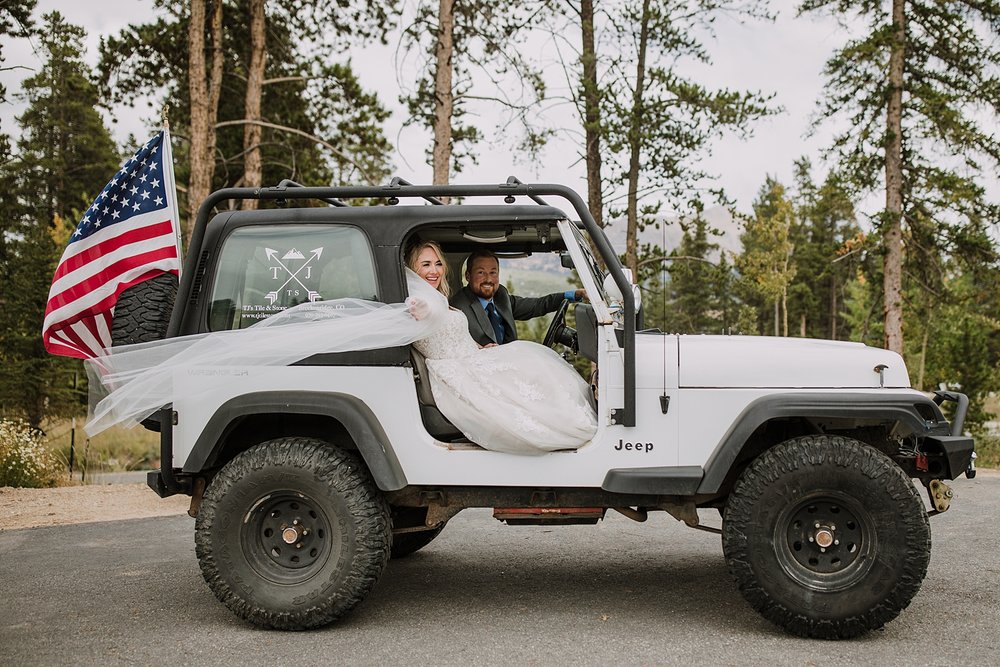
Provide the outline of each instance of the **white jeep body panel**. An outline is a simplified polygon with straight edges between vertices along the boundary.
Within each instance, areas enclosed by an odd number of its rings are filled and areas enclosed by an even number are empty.
[[[860,343],[794,338],[751,336],[699,336],[679,335],[679,386],[705,388],[877,388],[908,388],[910,384],[905,364],[901,356],[888,350],[869,347]],[[885,365],[881,378],[877,369]]]
[[[623,406],[624,387],[623,356],[612,325],[599,326],[598,432],[592,441],[579,448],[535,456],[514,455],[468,447],[455,447],[433,439],[422,426],[412,371],[405,367],[296,366],[282,367],[205,367],[177,371],[174,379],[178,422],[174,430],[174,466],[182,467],[207,424],[228,400],[259,392],[305,391],[355,396],[372,409],[410,485],[600,487],[609,469],[704,465],[742,411],[759,397],[796,388],[806,394],[850,386],[856,392],[878,394],[878,374],[871,370],[880,362],[890,366],[886,373],[894,387],[906,386],[906,372],[899,355],[854,344],[768,338],[639,334],[636,339],[636,427],[612,425],[611,410]],[[669,397],[668,412],[663,415],[661,395]],[[821,385],[818,378],[835,378]]]

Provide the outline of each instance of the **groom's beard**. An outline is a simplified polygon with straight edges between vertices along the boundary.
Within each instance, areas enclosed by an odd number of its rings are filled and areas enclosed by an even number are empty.
[[[490,282],[484,282],[478,284],[473,290],[474,294],[477,296],[488,300],[492,298],[496,292],[497,284]]]

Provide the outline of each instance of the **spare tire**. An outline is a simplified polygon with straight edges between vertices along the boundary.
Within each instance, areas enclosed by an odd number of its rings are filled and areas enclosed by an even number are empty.
[[[178,279],[174,273],[165,273],[136,284],[123,291],[116,304],[112,324],[112,345],[117,346],[159,340],[165,338],[178,288]]]

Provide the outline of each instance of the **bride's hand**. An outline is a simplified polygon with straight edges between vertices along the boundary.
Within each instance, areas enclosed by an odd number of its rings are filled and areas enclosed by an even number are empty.
[[[408,297],[405,302],[407,307],[406,310],[408,312],[413,316],[415,320],[422,320],[430,315],[431,309],[428,302],[418,297]]]
[[[493,347],[498,347],[498,344],[494,343],[490,343],[485,345],[479,345],[480,349],[492,348]]]

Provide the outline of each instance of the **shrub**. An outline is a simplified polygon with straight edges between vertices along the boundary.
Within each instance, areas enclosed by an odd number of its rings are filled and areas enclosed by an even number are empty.
[[[1000,434],[992,433],[985,433],[976,437],[977,466],[985,468],[1000,468]]]
[[[55,486],[61,468],[59,462],[43,444],[42,434],[22,421],[0,420],[0,487],[4,486],[38,488]]]

